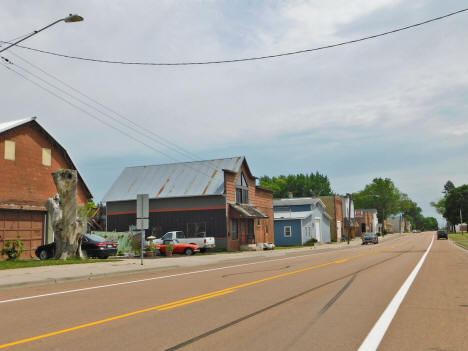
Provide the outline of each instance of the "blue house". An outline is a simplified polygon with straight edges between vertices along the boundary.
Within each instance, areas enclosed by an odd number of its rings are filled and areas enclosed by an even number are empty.
[[[331,217],[325,212],[326,206],[319,198],[306,197],[308,198],[290,198],[274,200],[274,223],[275,245],[280,246],[285,246],[302,245],[314,237],[319,242],[331,242],[330,225]]]

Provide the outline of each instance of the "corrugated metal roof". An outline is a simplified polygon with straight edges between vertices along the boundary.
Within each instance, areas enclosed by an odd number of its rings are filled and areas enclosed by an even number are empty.
[[[14,128],[21,125],[29,122],[36,119],[36,117],[30,117],[32,118],[28,118],[12,121],[11,121],[0,123],[0,133],[2,133],[6,131]]]
[[[274,215],[274,219],[276,220],[280,220],[299,219],[304,219],[312,215],[313,211],[297,211],[293,212],[275,212]]]
[[[321,202],[323,206],[325,206],[321,200],[321,199],[317,198],[307,197],[304,197],[300,198],[291,198],[275,199],[273,203],[274,203],[274,206],[282,206],[299,205],[303,205],[310,204],[314,205],[319,202],[320,204]]]
[[[138,194],[148,194],[150,198],[165,198],[199,196],[212,195],[220,195],[224,193],[224,169],[233,172],[238,172],[245,158],[243,157],[234,157],[232,158],[157,165],[130,167],[125,168],[106,194],[103,200],[104,202],[115,201],[135,200]]]

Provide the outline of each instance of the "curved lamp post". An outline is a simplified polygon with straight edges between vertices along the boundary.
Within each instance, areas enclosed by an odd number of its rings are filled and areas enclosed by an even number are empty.
[[[77,22],[85,20],[80,16],[75,14],[75,15],[70,14],[70,15],[64,18],[58,20],[40,29],[35,31],[31,34],[13,43],[5,48],[0,50],[0,53],[7,50],[12,47],[25,40],[52,26],[58,23],[63,21],[67,23]]]

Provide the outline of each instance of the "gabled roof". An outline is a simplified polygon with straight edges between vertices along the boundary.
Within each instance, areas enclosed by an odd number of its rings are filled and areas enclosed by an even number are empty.
[[[312,215],[314,213],[311,211],[298,211],[294,212],[275,212],[274,215],[274,219],[277,220],[293,220],[304,219]]]
[[[324,207],[325,208],[326,208],[325,204],[323,202],[320,198],[308,197],[303,197],[301,198],[290,198],[274,199],[273,203],[275,207],[276,206],[281,206],[302,205],[306,205],[308,204],[315,205],[318,203]]]
[[[35,120],[37,118],[35,117],[31,117],[33,118],[28,118],[12,121],[11,121],[0,123],[0,134],[16,127]]]
[[[64,147],[62,147],[58,141],[54,138],[37,122],[36,117],[28,118],[0,123],[0,134],[8,131],[23,125],[30,123],[40,130],[51,143],[57,147],[65,158],[66,162],[70,165],[72,169],[77,170],[77,174],[79,179],[83,185],[85,191],[88,198],[90,200],[93,196],[86,183],[75,165],[68,154]]]
[[[245,162],[246,168],[250,173],[244,156],[211,160],[178,163],[131,167],[125,168],[104,197],[103,202],[116,201],[135,200],[138,194],[148,194],[150,198],[166,198],[199,196],[222,195],[224,192],[224,172],[237,173]]]

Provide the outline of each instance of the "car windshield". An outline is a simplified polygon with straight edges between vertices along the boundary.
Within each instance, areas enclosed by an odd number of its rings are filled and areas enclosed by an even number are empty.
[[[98,235],[94,234],[86,234],[85,236],[90,240],[98,242],[105,242],[108,240]]]

